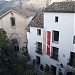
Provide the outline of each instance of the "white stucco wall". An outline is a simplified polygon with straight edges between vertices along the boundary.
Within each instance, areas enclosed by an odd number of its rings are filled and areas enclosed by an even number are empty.
[[[65,66],[67,62],[67,59],[69,59],[70,51],[73,51],[74,49],[73,41],[74,31],[74,14],[72,13],[44,13],[44,28],[49,31],[51,31],[51,46],[53,46],[59,48],[59,58],[60,62],[62,62]],[[52,30],[60,31],[59,32],[59,43],[57,44],[53,43],[52,40]],[[55,16],[58,16],[58,23],[55,22]],[[65,55],[65,57],[62,56]]]
[[[44,12],[44,28],[42,30],[42,35],[41,36],[37,36],[36,30],[38,29],[34,27],[30,27],[30,32],[27,32],[28,44],[28,48],[30,56],[31,54],[32,59],[36,59],[36,55],[41,57],[41,62],[43,65],[47,64],[51,66],[52,65],[56,66],[57,68],[57,75],[58,75],[58,66],[61,62],[65,68],[66,67],[69,60],[70,54],[70,52],[73,52],[71,51],[75,52],[73,41],[73,38],[75,34],[75,29],[74,31],[75,25],[74,26],[75,22],[74,20],[75,18],[75,14],[73,13],[56,13],[50,12],[52,13],[48,12]],[[35,52],[36,46],[34,43],[36,43],[36,41],[44,43],[43,42],[43,33],[44,35],[43,30],[50,31],[51,32],[51,36],[50,49],[51,49],[51,46],[59,48],[58,57],[59,60],[58,61],[51,58],[49,58],[51,57],[45,54],[41,55],[40,55]],[[52,42],[52,30],[59,31],[59,43],[57,44]],[[55,22],[55,16],[58,16],[58,23]],[[63,71],[65,70],[64,68]],[[51,52],[51,50],[49,51]]]
[[[30,32],[27,32],[28,45],[28,51],[32,59],[36,59],[36,51],[35,53],[36,49],[36,42],[43,42],[43,33],[41,28],[31,27],[30,28]],[[37,35],[37,29],[41,29],[41,36],[39,35]],[[43,44],[42,43],[42,45],[43,45]]]
[[[64,64],[62,65],[66,66],[69,60],[70,54],[70,52],[74,51],[73,37],[74,35],[74,14],[72,13],[44,13],[44,26],[45,30],[50,31],[51,31],[51,46],[53,46],[59,48],[58,57],[59,61],[57,62]],[[52,30],[60,31],[59,32],[59,43],[57,44],[52,42]],[[55,16],[58,16],[58,23],[55,22]],[[58,63],[52,62],[52,59],[50,63],[53,64],[51,63],[56,64]],[[50,51],[51,53],[51,50]]]
[[[75,35],[75,13],[74,15],[74,37]],[[74,48],[73,52],[75,52],[75,45],[74,43]],[[73,37],[73,39],[74,39],[74,38]]]
[[[47,63],[50,67],[52,65],[56,66],[60,63],[58,61],[54,61],[56,60],[49,58],[51,57],[45,54],[39,54],[35,52],[36,50],[36,42],[41,42],[42,44],[42,50],[43,48],[43,41],[44,43],[43,38],[43,32],[44,28],[42,29],[43,28],[30,27],[30,32],[27,32],[28,46],[28,52],[30,55],[31,59],[35,59],[36,61],[36,56],[39,56],[41,58],[40,63],[41,64],[43,64],[45,66]],[[41,36],[37,35],[37,29],[41,29]],[[57,74],[58,74],[58,73],[57,72]]]

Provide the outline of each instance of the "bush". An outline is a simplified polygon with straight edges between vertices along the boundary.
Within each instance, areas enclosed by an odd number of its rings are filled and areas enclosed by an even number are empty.
[[[35,63],[35,59],[33,59],[33,65],[35,65],[36,61]]]
[[[44,70],[44,68],[42,64],[40,66],[40,70]]]
[[[24,58],[20,58],[15,51],[11,43],[8,39],[6,32],[5,33],[4,29],[0,29],[0,75],[26,75],[25,73],[29,73],[28,75],[30,75],[31,72],[32,74],[32,71],[28,71],[27,64],[26,64],[28,60],[29,62],[30,58],[30,57],[28,53],[26,53]]]
[[[45,68],[45,72],[49,71],[50,69],[50,67],[46,64]]]

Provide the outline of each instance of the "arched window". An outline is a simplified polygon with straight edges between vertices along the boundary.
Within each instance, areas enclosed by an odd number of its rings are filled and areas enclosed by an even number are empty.
[[[11,26],[15,26],[15,18],[13,17],[10,18],[11,22]]]

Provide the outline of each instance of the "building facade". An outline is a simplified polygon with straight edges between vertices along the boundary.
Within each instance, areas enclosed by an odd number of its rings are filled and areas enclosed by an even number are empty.
[[[24,17],[24,16],[19,13],[21,12],[11,9],[5,9],[1,11],[0,12],[0,28],[3,28],[7,33],[7,35],[10,41],[14,46],[14,48],[16,51],[20,51],[22,52],[25,51],[21,48],[25,48],[26,46],[26,41],[27,41],[26,37],[26,33],[25,29],[26,25],[26,17]],[[23,50],[23,51],[22,51],[22,50]]]
[[[75,42],[75,20],[74,22],[75,14],[75,4],[74,6],[75,2],[73,1],[69,1],[71,2],[57,2],[53,3],[48,7],[46,9],[43,13],[43,16],[39,16],[39,18],[39,19],[38,18],[37,16],[35,16],[30,24],[30,32],[27,32],[28,46],[29,53],[31,57],[31,59],[35,59],[37,63],[37,64],[41,65],[42,63],[45,67],[46,64],[48,64],[52,70],[54,75],[60,75],[59,69],[61,69],[62,74],[65,75],[74,75],[75,73],[75,44],[74,46]],[[43,20],[39,20],[40,19],[41,19]]]

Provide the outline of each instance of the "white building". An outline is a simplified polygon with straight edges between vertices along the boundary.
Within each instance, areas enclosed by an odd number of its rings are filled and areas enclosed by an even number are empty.
[[[22,48],[25,48],[26,46],[26,41],[27,41],[26,37],[27,39],[26,34],[26,29],[25,31],[26,25],[26,19],[25,15],[23,15],[19,12],[21,11],[14,10],[16,9],[7,8],[0,11],[0,28],[3,28],[7,33],[7,35],[9,39],[12,43],[14,46],[15,50],[20,51],[22,52]]]
[[[35,59],[38,65],[43,64],[45,66],[47,63],[50,66],[53,71],[54,75],[59,75],[59,68],[60,68],[63,74],[64,75],[75,75],[75,1],[70,1],[72,2],[55,2],[53,3],[47,8],[46,9],[43,13],[43,15],[41,15],[39,14],[34,17],[29,25],[30,25],[29,32],[27,32],[28,46],[28,50],[31,57],[31,59]]]

